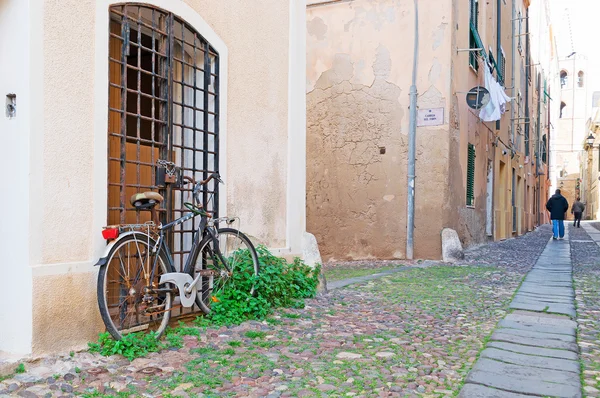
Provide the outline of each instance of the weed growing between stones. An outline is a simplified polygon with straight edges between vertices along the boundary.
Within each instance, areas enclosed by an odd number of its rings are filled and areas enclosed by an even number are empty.
[[[99,339],[97,343],[88,343],[90,352],[97,352],[105,356],[115,355],[119,354],[131,360],[136,358],[145,356],[151,352],[157,352],[164,348],[164,344],[157,339],[154,332],[144,333],[133,333],[125,335],[121,340],[114,340],[107,331],[99,335]]]

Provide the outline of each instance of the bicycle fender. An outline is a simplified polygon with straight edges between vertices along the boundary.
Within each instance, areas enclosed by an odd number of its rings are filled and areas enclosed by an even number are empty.
[[[106,247],[103,254],[94,266],[101,266],[106,265],[107,261],[107,258],[111,250],[117,242],[118,242],[127,236],[140,232],[134,231],[130,231],[125,233],[121,235],[116,239],[111,241]]]

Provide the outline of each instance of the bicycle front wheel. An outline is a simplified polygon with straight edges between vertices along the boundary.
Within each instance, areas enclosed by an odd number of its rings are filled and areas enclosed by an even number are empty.
[[[196,303],[205,314],[210,314],[212,304],[219,301],[219,296],[226,294],[226,290],[233,289],[246,291],[253,296],[255,292],[255,283],[260,271],[258,256],[254,247],[249,238],[238,230],[227,228],[218,229],[217,244],[210,237],[206,237],[199,245],[199,249],[195,251],[194,257],[191,263],[193,268],[186,270],[194,279],[200,273],[199,288]]]
[[[100,313],[108,331],[115,339],[120,340],[124,334],[141,331],[155,331],[158,338],[168,326],[173,297],[170,291],[155,291],[159,286],[160,275],[168,272],[167,262],[162,251],[159,251],[157,266],[152,277],[152,269],[155,263],[156,254],[151,251],[156,243],[145,234],[135,233],[118,241],[108,254],[106,264],[101,266],[98,277],[97,292]]]

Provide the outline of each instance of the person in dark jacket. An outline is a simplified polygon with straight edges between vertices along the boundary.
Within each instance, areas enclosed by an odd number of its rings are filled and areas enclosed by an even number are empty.
[[[553,226],[553,239],[564,239],[564,224],[565,214],[568,210],[569,206],[568,202],[565,197],[561,195],[560,189],[557,189],[552,197],[547,201],[546,207],[550,214]]]
[[[579,197],[577,197],[571,208],[571,212],[574,216],[574,221],[573,226],[579,228],[582,217],[582,215],[585,209],[585,205],[581,202]]]

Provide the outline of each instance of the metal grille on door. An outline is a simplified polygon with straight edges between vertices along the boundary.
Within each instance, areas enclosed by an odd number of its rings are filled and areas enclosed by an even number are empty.
[[[147,212],[137,212],[129,203],[129,197],[137,192],[152,190],[160,192],[166,199],[159,210],[161,221],[166,222],[178,217],[186,211],[182,203],[191,200],[191,188],[178,189],[157,179],[157,159],[170,160],[183,169],[183,174],[198,180],[207,178],[210,173],[218,171],[219,93],[219,56],[207,41],[183,21],[171,13],[146,5],[119,5],[110,7],[109,58],[108,193],[108,224],[145,222],[151,218]],[[191,220],[178,227],[169,237],[169,244],[173,254],[175,267],[183,269],[199,221]],[[201,197],[207,210],[218,216],[218,185],[211,183]]]

